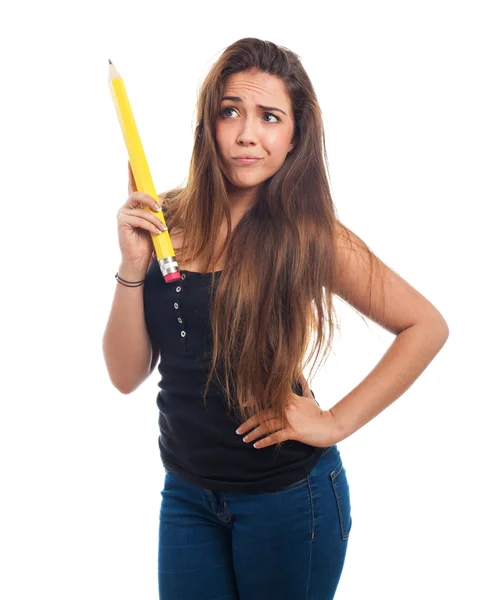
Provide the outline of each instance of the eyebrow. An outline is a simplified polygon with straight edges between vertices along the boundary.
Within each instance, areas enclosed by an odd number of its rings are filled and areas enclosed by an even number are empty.
[[[271,111],[278,111],[282,113],[287,116],[287,114],[282,110],[278,108],[269,106],[265,106],[260,104],[255,105],[261,109]],[[242,102],[242,98],[235,96],[225,96],[221,99],[221,103],[224,100],[229,100],[235,102]]]

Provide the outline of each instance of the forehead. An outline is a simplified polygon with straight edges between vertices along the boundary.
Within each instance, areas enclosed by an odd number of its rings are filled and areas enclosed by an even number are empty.
[[[283,81],[279,78],[269,74],[258,71],[246,71],[233,74],[225,80],[223,95],[240,96],[244,102],[262,101],[263,104],[270,104],[272,100],[277,102],[280,101],[290,106],[289,99]]]

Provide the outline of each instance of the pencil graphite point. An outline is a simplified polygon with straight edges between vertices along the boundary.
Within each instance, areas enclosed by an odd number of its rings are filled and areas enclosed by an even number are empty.
[[[112,64],[112,62],[109,58],[109,64]]]

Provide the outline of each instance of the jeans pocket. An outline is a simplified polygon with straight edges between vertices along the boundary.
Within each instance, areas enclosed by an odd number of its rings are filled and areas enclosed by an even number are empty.
[[[349,486],[345,468],[341,461],[339,461],[339,466],[330,473],[331,480],[336,500],[339,518],[340,522],[341,536],[343,540],[348,540],[352,524],[351,508]]]

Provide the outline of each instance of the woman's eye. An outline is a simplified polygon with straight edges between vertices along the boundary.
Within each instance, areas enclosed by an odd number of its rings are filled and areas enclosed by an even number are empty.
[[[234,109],[230,107],[227,107],[223,108],[221,113],[223,117],[227,116],[226,113],[226,111],[233,111]]]
[[[221,114],[225,119],[228,115],[229,116],[226,111],[234,111],[236,110],[232,107],[226,107],[222,109]],[[267,112],[263,114],[266,115],[268,115],[276,119],[276,123],[280,121],[280,118],[273,114],[268,112]],[[272,121],[265,121],[268,122],[274,122]]]
[[[264,113],[267,115],[271,116],[277,120],[276,122],[279,122],[280,121],[279,117],[278,117],[275,115],[271,113]]]

